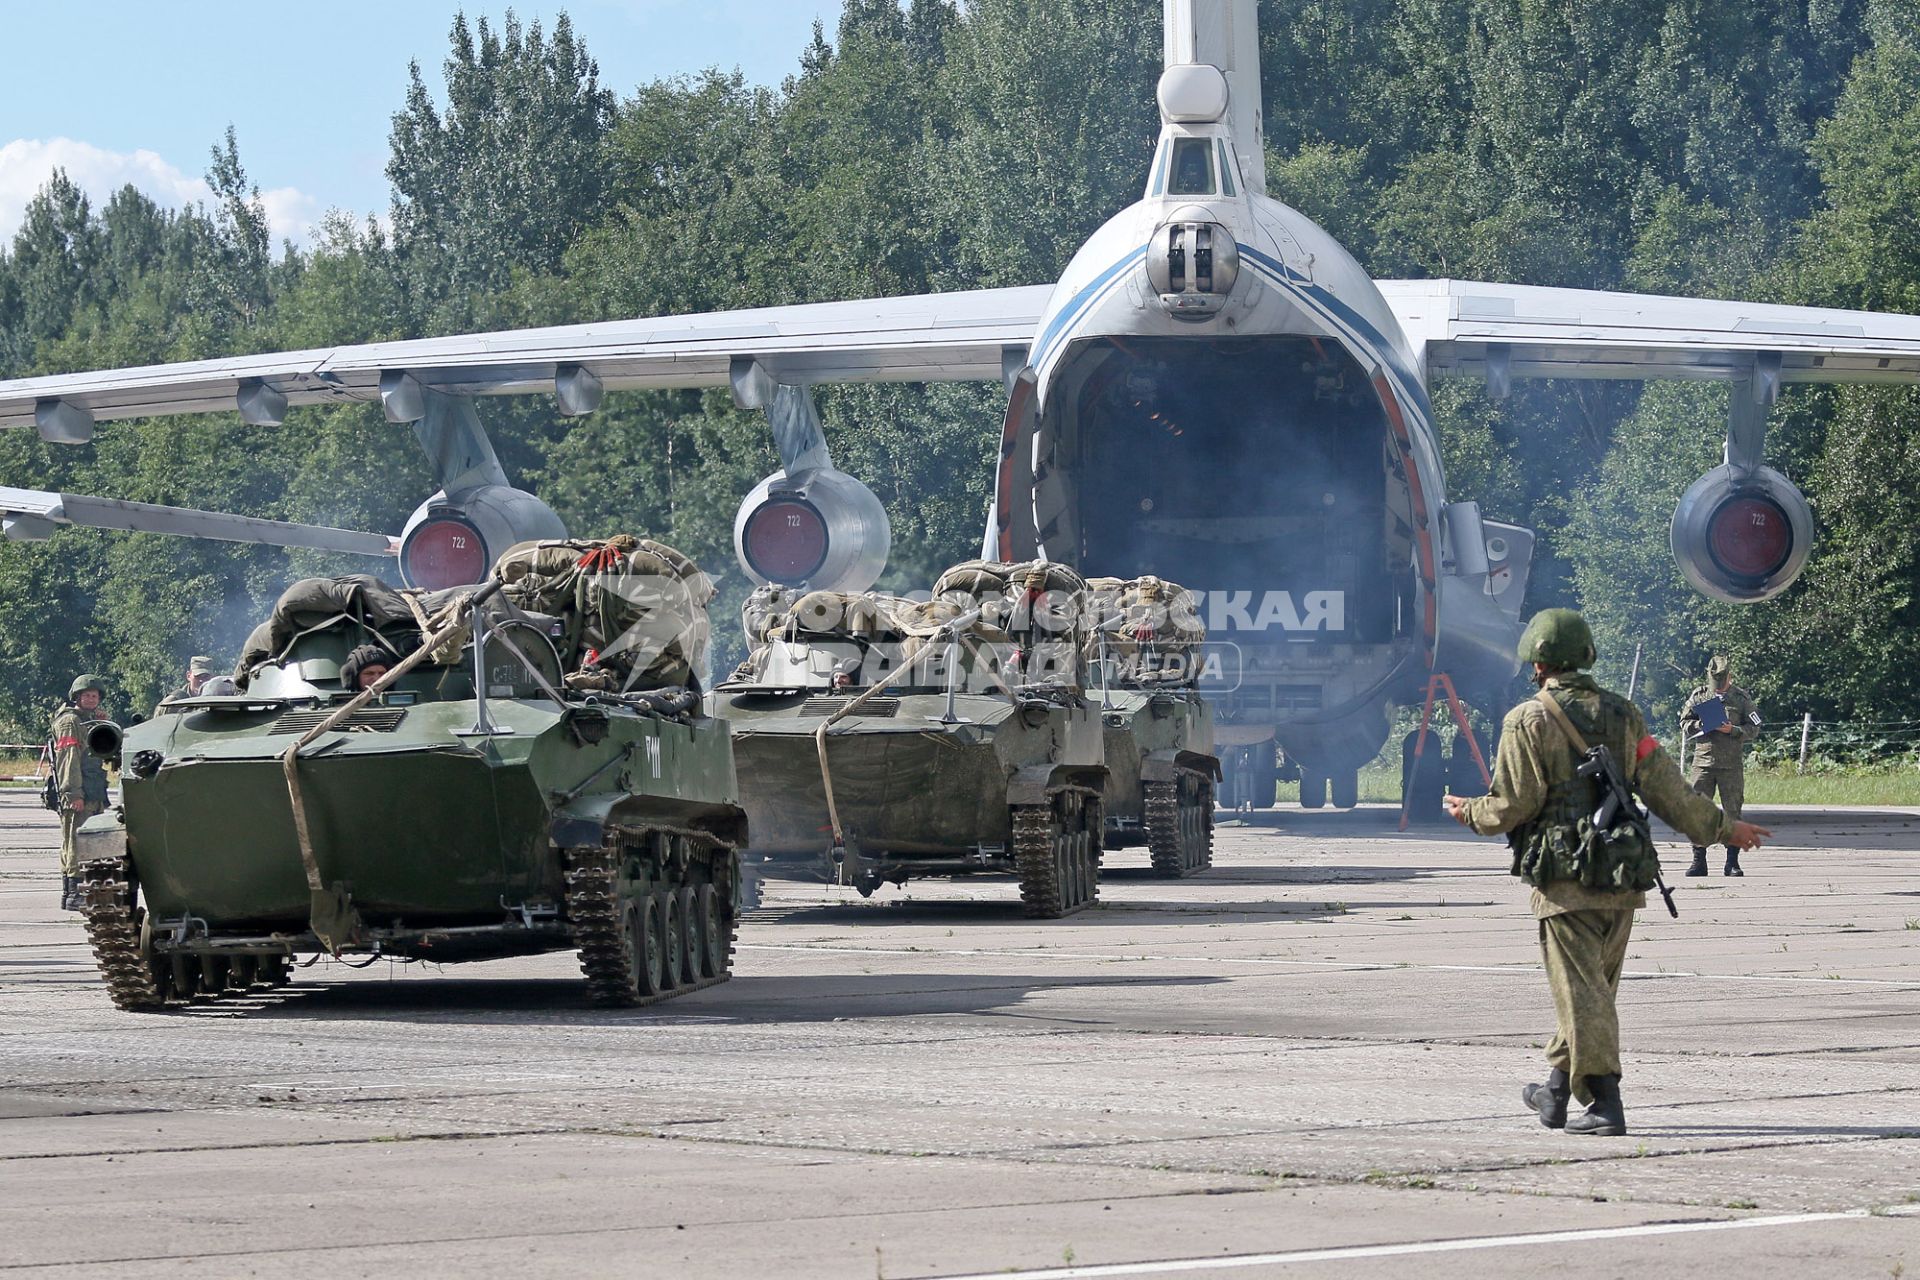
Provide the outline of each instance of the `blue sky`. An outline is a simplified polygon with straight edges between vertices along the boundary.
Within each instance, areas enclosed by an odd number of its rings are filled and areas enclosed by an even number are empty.
[[[436,90],[454,12],[501,21],[509,4],[452,0],[327,0],[315,2],[195,0],[190,4],[94,0],[82,5],[8,5],[2,20],[10,56],[0,77],[0,237],[10,238],[26,201],[58,164],[95,195],[130,181],[170,205],[203,197],[207,154],[231,122],[237,131],[242,161],[264,195],[277,234],[297,237],[328,207],[383,214],[388,203],[384,170],[390,115],[403,104],[407,63],[417,59]],[[564,9],[601,67],[602,82],[624,97],[643,81],[712,67],[739,68],[753,81],[774,84],[795,71],[815,18],[824,18],[831,36],[840,0],[541,0],[511,5],[525,23],[538,18],[546,27]]]

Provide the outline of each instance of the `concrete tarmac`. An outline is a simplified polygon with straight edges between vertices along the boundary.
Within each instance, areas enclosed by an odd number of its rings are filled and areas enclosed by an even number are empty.
[[[1390,810],[1221,818],[1215,870],[1184,882],[1149,879],[1141,852],[1111,853],[1099,908],[1061,922],[1024,922],[1010,881],[918,882],[864,901],[849,890],[776,883],[743,925],[734,981],[648,1011],[591,1008],[568,954],[451,968],[314,966],[284,993],[153,1016],[115,1012],[98,980],[77,919],[57,911],[57,823],[26,792],[0,792],[0,1270],[52,1276],[253,1275],[312,1268],[335,1274],[736,1277],[1414,1276],[1695,1274],[1895,1276],[1920,1267],[1920,811],[1758,811],[1779,843],[1746,859],[1746,879],[1675,879],[1683,918],[1641,913],[1622,990],[1630,1136],[1584,1139],[1542,1129],[1518,1102],[1553,1025],[1532,923],[1502,844],[1438,826],[1397,834]],[[1665,843],[1667,867],[1684,869],[1685,846]]]

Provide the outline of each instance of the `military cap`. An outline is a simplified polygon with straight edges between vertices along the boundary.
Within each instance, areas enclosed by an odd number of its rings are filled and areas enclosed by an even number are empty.
[[[1707,666],[1707,675],[1710,681],[1715,681],[1729,677],[1731,672],[1731,664],[1728,658],[1722,655],[1715,655],[1710,660]]]
[[[205,655],[196,655],[190,658],[187,670],[189,675],[206,675],[210,676],[216,673],[217,668],[212,657]]]
[[[1518,646],[1518,658],[1523,664],[1539,663],[1556,670],[1584,669],[1591,666],[1597,657],[1591,630],[1579,612],[1562,608],[1550,608],[1536,613],[1523,633]]]
[[[76,698],[83,692],[89,689],[96,691],[104,697],[107,691],[105,682],[102,677],[92,674],[83,674],[75,677],[69,689],[69,698]]]

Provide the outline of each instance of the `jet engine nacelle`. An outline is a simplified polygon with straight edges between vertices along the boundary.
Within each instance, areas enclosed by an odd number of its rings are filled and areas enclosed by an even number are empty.
[[[789,476],[783,469],[766,478],[750,492],[737,511],[734,533],[737,560],[755,583],[857,592],[870,588],[885,568],[890,549],[890,525],[882,504],[869,488],[851,475],[831,467],[808,468]]]
[[[484,581],[498,556],[519,541],[567,538],[567,529],[553,510],[531,493],[504,485],[489,485],[463,492],[451,498],[443,492],[436,493],[411,514],[402,532],[398,559],[401,575],[406,585],[431,591]]]
[[[1672,551],[1685,578],[1701,593],[1731,603],[1751,603],[1771,598],[1787,588],[1802,570],[1813,543],[1813,517],[1804,495],[1783,474],[1769,467],[1745,469],[1728,464],[1708,472],[1687,489],[1676,507],[1671,528]]]

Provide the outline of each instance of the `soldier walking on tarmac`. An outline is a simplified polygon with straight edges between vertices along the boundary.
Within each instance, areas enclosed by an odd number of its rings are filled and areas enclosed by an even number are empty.
[[[1657,854],[1649,837],[1595,831],[1600,783],[1577,774],[1588,745],[1605,746],[1630,785],[1660,817],[1698,842],[1720,842],[1738,848],[1755,847],[1769,831],[1730,817],[1688,787],[1679,770],[1646,728],[1637,706],[1582,673],[1596,658],[1591,632],[1580,613],[1551,608],[1534,616],[1519,643],[1519,658],[1531,668],[1541,693],[1509,711],[1504,723],[1490,795],[1468,799],[1447,794],[1443,802],[1449,814],[1481,835],[1509,834],[1514,874],[1533,887],[1532,902],[1558,1029],[1547,1049],[1549,1079],[1523,1088],[1523,1102],[1548,1127],[1586,1135],[1617,1136],[1626,1132],[1621,1079],[1617,994],[1635,910],[1645,905],[1645,889],[1656,884]],[[1589,1105],[1584,1115],[1567,1118],[1570,1097]]]
[[[1721,806],[1734,819],[1742,817],[1744,798],[1744,754],[1747,744],[1757,736],[1761,720],[1756,704],[1744,690],[1732,683],[1730,662],[1726,657],[1715,655],[1707,666],[1708,683],[1691,692],[1682,715],[1683,734],[1692,750],[1688,782],[1696,793],[1712,799],[1717,789]],[[1700,704],[1718,697],[1724,708],[1724,722],[1703,734]],[[1705,845],[1695,844],[1687,876],[1704,876],[1709,873]],[[1744,876],[1735,846],[1726,845],[1723,875],[1733,877]]]
[[[62,838],[61,865],[63,880],[62,908],[71,911],[82,910],[76,840],[77,829],[89,818],[106,810],[108,799],[108,782],[104,762],[88,750],[85,739],[89,722],[105,719],[100,709],[106,684],[96,675],[76,676],[69,690],[69,701],[57,710],[51,728],[54,778],[60,806]]]

